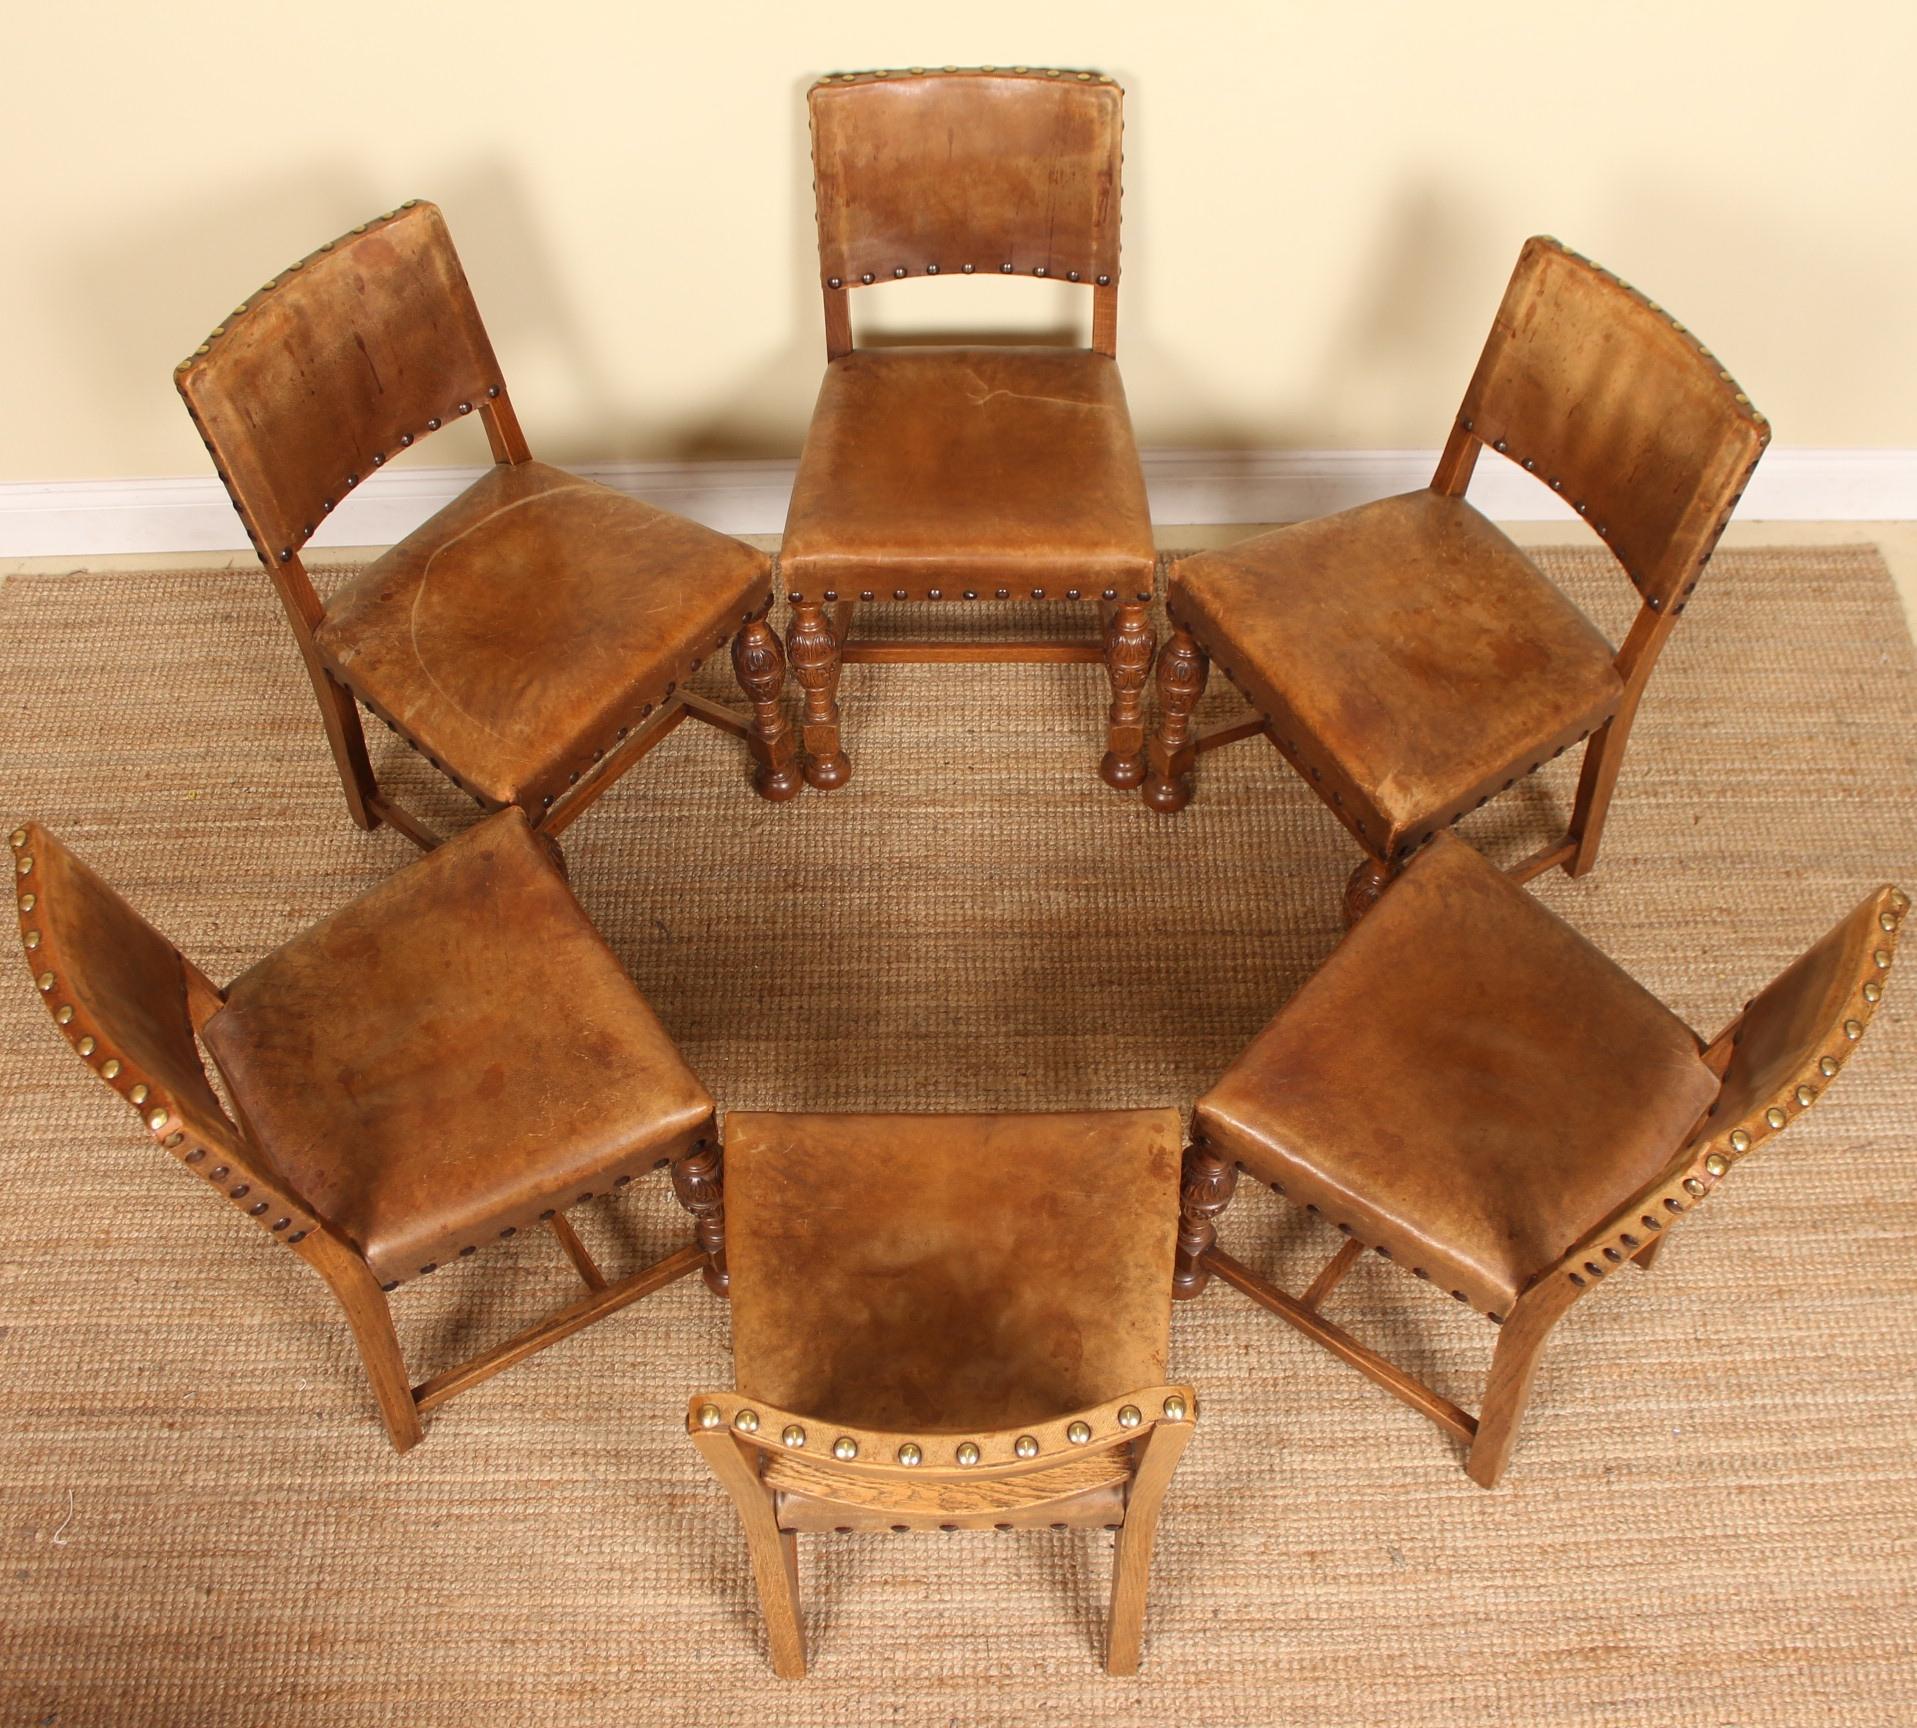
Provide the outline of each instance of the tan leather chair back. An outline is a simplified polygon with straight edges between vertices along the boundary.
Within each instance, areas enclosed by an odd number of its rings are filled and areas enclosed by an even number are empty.
[[[1119,267],[1122,92],[1111,79],[1095,72],[1035,69],[967,69],[927,73],[852,73],[824,79],[808,92],[821,275],[831,319],[832,297],[859,286],[923,275],[1009,275],[1073,281],[1115,296]]]
[[[1570,502],[1608,543],[1653,611],[1662,611],[1686,599],[1769,439],[1769,426],[1717,360],[1678,322],[1618,278],[1548,237],[1527,240],[1460,412],[1461,429],[1522,466]]]
[[[294,1242],[313,1228],[313,1214],[274,1174],[267,1159],[228,1119],[209,1083],[196,1041],[193,996],[197,990],[204,1008],[216,1008],[217,996],[177,950],[61,842],[35,822],[15,832],[11,849],[23,945],[35,985],[62,1033],[93,1073],[135,1109],[152,1138],[269,1232]]]
[[[499,402],[504,382],[440,211],[430,203],[414,201],[343,236],[273,279],[234,312],[176,372],[176,383],[261,558],[270,568],[287,565],[337,503],[390,458],[454,419]]]

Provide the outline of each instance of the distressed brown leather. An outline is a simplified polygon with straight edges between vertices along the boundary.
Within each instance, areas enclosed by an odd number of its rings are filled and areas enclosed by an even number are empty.
[[[1180,1142],[1176,1111],[1001,1116],[824,1116],[731,1112],[725,1122],[726,1213],[737,1387],[746,1396],[833,1422],[904,1431],[1005,1429],[1058,1416],[1163,1381],[1168,1341]]]
[[[1769,427],[1717,361],[1682,325],[1612,273],[1545,236],[1526,242],[1459,413],[1461,429],[1548,483],[1594,525],[1645,597],[1661,609],[1687,596],[1769,438]]]
[[[629,1179],[709,1133],[714,1104],[582,911],[522,812],[513,808],[482,821],[274,952],[235,980],[202,1032],[249,1130],[329,1225],[353,1244],[382,1282],[400,1281]]]
[[[281,273],[241,304],[176,373],[176,382],[264,559],[282,562],[294,555],[336,504],[402,448],[503,393],[501,373],[440,211],[430,203],[416,201],[358,228]]]
[[[1146,493],[1116,361],[1082,349],[961,347],[859,350],[829,363],[802,455],[781,550],[781,576],[788,589],[809,599],[924,599],[936,588],[943,598],[1083,597],[1150,598],[1155,555]]]
[[[1118,279],[1122,94],[1109,78],[1091,72],[963,69],[948,72],[844,74],[817,84],[808,92],[822,283],[829,289],[927,272],[1039,274],[1091,284]]]
[[[37,981],[51,976],[53,985],[41,992],[53,1010],[70,1005],[74,1012],[63,1028],[71,1039],[90,1037],[100,1048],[87,1054],[97,1064],[109,1059],[217,1122],[224,1116],[204,1073],[188,1003],[188,973],[180,952],[62,842],[38,823],[27,823],[10,853],[28,963]]]
[[[1748,1003],[1736,1026],[1721,1093],[1712,1110],[1712,1132],[1721,1135],[1741,1123],[1756,1141],[1771,1131],[1761,1113],[1774,1103],[1793,1116],[1802,1103],[1792,1094],[1800,1083],[1821,1091],[1827,1077],[1817,1069],[1819,1057],[1828,1055],[1836,1066],[1846,1060],[1856,1037],[1845,1035],[1846,1021],[1857,1036],[1871,1017],[1909,902],[1902,892],[1888,884],[1878,888]],[[1860,994],[1860,981],[1873,995]]]
[[[1464,499],[1423,489],[1184,559],[1174,567],[1169,602],[1174,620],[1191,632],[1273,726],[1280,746],[1375,856],[1398,856],[1606,722],[1624,694],[1609,642],[1519,549]]]
[[[1407,868],[1328,960],[1197,1104],[1194,1132],[1250,1173],[1487,1313],[1505,1317],[1522,1290],[1633,1193],[1662,1174],[1719,1090],[1694,1032],[1604,956],[1462,841],[1442,833]]]
[[[771,570],[766,556],[734,539],[540,462],[495,466],[462,495],[335,592],[315,633],[319,649],[335,675],[470,791],[495,806],[516,802],[536,810],[553,799],[668,697],[686,671],[719,649],[765,604]]]

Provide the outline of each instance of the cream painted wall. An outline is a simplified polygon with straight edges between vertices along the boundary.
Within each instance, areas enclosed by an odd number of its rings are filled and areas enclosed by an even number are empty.
[[[1122,358],[1142,443],[1207,447],[1419,447],[1440,440],[1522,237],[1544,229],[1599,257],[1699,329],[1774,421],[1780,446],[1917,446],[1917,110],[1906,84],[1917,53],[1917,10],[1903,0],[1850,4],[1227,4],[978,0],[940,9],[858,0],[801,5],[333,4],[299,9],[177,0],[164,7],[71,0],[12,9],[0,129],[9,266],[0,273],[9,396],[0,425],[0,481],[205,473],[169,370],[241,295],[314,244],[412,194],[444,205],[536,450],[554,460],[791,455],[801,439],[822,358],[801,92],[820,70],[943,62],[1096,65],[1128,88]],[[1074,291],[1039,283],[916,281],[859,300],[942,329],[981,328],[1005,314],[1069,319]],[[416,452],[433,465],[480,458],[465,426]]]

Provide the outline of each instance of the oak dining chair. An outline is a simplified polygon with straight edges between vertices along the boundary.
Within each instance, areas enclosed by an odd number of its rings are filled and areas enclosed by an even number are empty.
[[[254,548],[273,580],[311,680],[352,819],[368,830],[384,820],[428,848],[440,835],[377,780],[355,705],[362,705],[486,810],[520,805],[539,827],[558,833],[688,717],[747,740],[759,794],[776,802],[801,790],[794,739],[783,713],[784,654],[765,617],[771,601],[771,561],[752,547],[532,458],[443,217],[432,203],[412,201],[323,247],[249,296],[175,372],[176,383]],[[321,599],[302,552],[328,514],[387,463],[456,419],[477,414],[490,443],[493,465],[437,514]],[[728,643],[750,716],[689,691],[691,674]]]
[[[1693,333],[1608,271],[1546,237],[1526,242],[1430,486],[1178,561],[1167,588],[1173,630],[1158,661],[1159,726],[1151,742],[1145,802],[1170,814],[1189,802],[1195,758],[1218,745],[1264,735],[1355,836],[1364,854],[1345,891],[1346,919],[1362,917],[1395,871],[1431,836],[1587,739],[1568,831],[1513,867],[1521,881],[1558,866],[1577,876],[1593,866],[1627,738],[1650,675],[1769,439],[1769,425]],[[1464,494],[1485,447],[1535,476],[1592,527],[1639,592],[1636,618],[1618,649]],[[1251,715],[1201,735],[1191,720],[1214,662],[1250,702]]]
[[[734,1112],[725,1119],[724,1207],[731,1284],[735,1388],[692,1397],[687,1430],[742,1518],[776,1672],[796,1678],[807,1670],[798,1588],[797,1535],[806,1532],[1103,1528],[1117,1532],[1105,1664],[1114,1675],[1137,1671],[1153,1540],[1165,1490],[1198,1416],[1192,1389],[1165,1381],[1178,1184],[1179,1116],[1170,1110],[1010,1116],[812,1116]]]
[[[1628,1264],[1649,1267],[1678,1223],[1710,1197],[1735,1164],[1817,1102],[1850,1056],[1879,1003],[1909,899],[1900,889],[1880,887],[1782,973],[1708,1042],[1465,842],[1443,833],[1396,878],[1373,910],[1197,1103],[1183,1179],[1177,1294],[1196,1297],[1215,1274],[1296,1327],[1463,1443],[1470,1477],[1491,1488],[1504,1470],[1547,1337],[1566,1311]],[[1321,1311],[1365,1247],[1486,1316],[1499,1330],[1481,1410],[1475,1417],[1372,1350]],[[1216,1247],[1216,1224],[1243,1173],[1335,1226],[1348,1238],[1300,1298]]]
[[[786,648],[803,696],[803,770],[813,787],[842,786],[852,770],[841,740],[838,686],[843,663],[1084,662],[1104,664],[1111,694],[1101,775],[1113,787],[1134,788],[1144,779],[1144,694],[1152,662],[1155,553],[1146,493],[1117,362],[1122,95],[1112,79],[1094,72],[1019,67],[841,73],[823,79],[808,92],[827,366],[799,466],[779,561],[792,610]],[[938,276],[1031,278],[1081,286],[1091,295],[1091,345],[855,345],[850,303],[864,288]],[[890,602],[1003,602],[1080,601],[1099,607],[1098,641],[849,638],[856,608]]]
[[[344,1311],[393,1446],[403,1453],[422,1437],[421,1417],[449,1398],[696,1269],[723,1290],[723,1234],[712,1101],[569,892],[556,848],[516,806],[484,819],[266,956],[222,991],[43,826],[29,822],[10,835],[21,936],[36,988],[62,1034],[91,1071],[133,1109],[152,1141],[323,1278]],[[555,1236],[585,1288],[582,1294],[508,1340],[414,1385],[409,1379],[387,1296],[402,1284],[541,1225]],[[696,1239],[624,1278],[605,1277],[565,1214],[662,1163],[697,1225]],[[207,1076],[203,1045],[235,1106],[229,1116]]]

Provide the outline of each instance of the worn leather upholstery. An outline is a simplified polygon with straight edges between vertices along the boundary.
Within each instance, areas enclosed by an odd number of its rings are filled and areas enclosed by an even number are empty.
[[[736,1383],[743,1394],[783,1409],[852,1425],[914,1432],[1002,1429],[1061,1415],[1163,1381],[1169,1329],[1180,1141],[1178,1113],[1159,1111],[993,1116],[818,1116],[730,1112],[725,1127],[726,1206]]]
[[[624,1181],[709,1135],[714,1104],[576,902],[521,810],[489,817],[277,950],[236,979],[202,1033],[248,1129],[323,1219],[358,1248],[382,1282],[403,1280]]]
[[[1375,856],[1399,856],[1604,723],[1623,696],[1611,646],[1590,621],[1489,521],[1462,499],[1423,489],[1184,559],[1173,571],[1170,611],[1271,722],[1281,747]]]
[[[518,803],[537,812],[618,743],[675,690],[682,673],[719,649],[766,603],[770,560],[739,541],[543,463],[496,465],[468,490],[333,594],[315,634],[320,651],[337,677],[466,788],[493,806]]]
[[[965,69],[921,75],[852,74],[822,81],[808,92],[822,281],[829,290],[929,271],[1036,274],[1093,285],[1118,279],[1121,92],[1109,78],[1094,73]]]
[[[800,463],[781,553],[781,576],[788,589],[809,599],[926,599],[936,588],[945,599],[1059,597],[1149,599],[1155,552],[1144,484],[1117,362],[1093,352],[1059,348],[958,348],[860,349],[828,365]]]
[[[1417,857],[1327,961],[1197,1104],[1194,1132],[1253,1175],[1485,1312],[1504,1317],[1525,1287],[1639,1189],[1660,1177],[1718,1091],[1694,1033],[1620,969],[1463,842],[1445,833]]]

